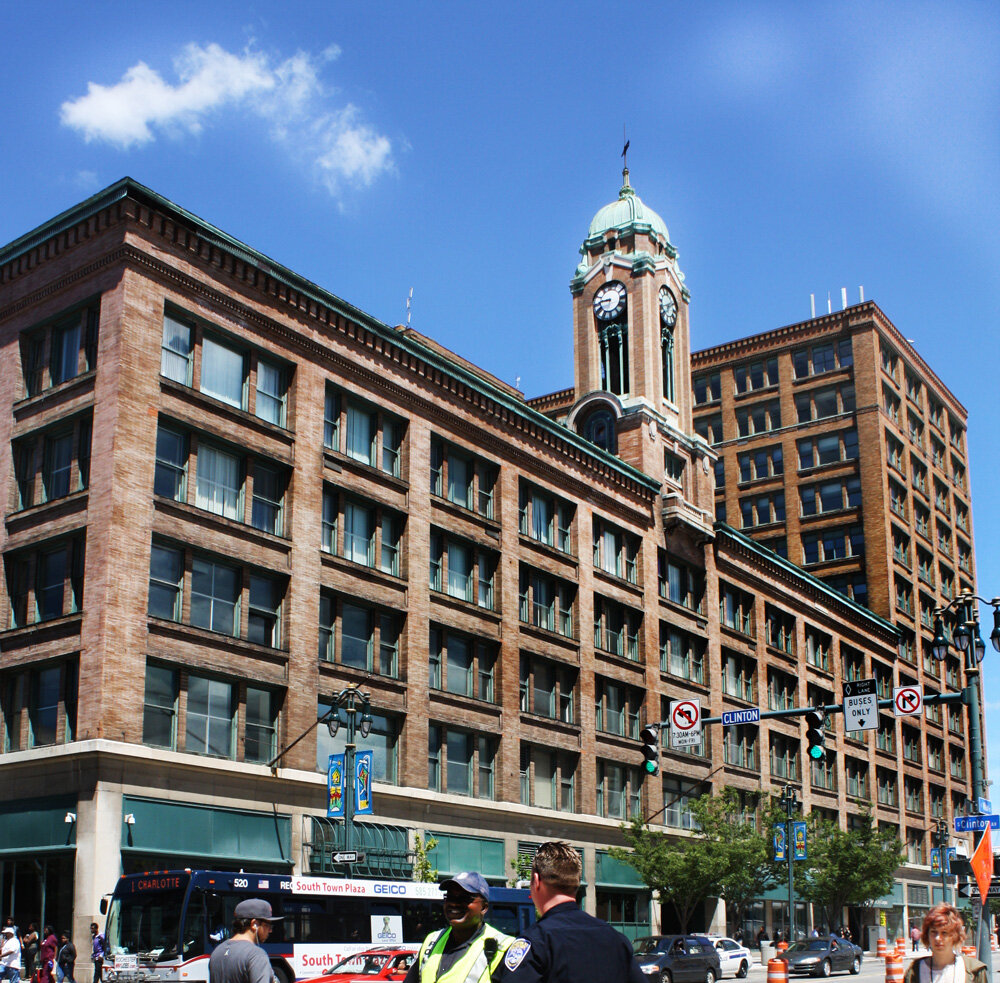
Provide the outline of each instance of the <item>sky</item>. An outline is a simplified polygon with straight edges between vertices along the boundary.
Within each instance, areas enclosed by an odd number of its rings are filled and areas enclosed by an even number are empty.
[[[623,133],[628,133],[631,185],[666,222],[691,294],[690,321],[694,350],[808,319],[812,293],[819,313],[861,296],[875,301],[970,412],[968,433],[979,594],[1000,596],[1000,493],[996,484],[997,311],[1000,283],[1000,6],[987,2],[893,2],[614,0],[401,3],[330,0],[209,0],[64,2],[0,0],[4,29],[0,34],[0,243],[7,243],[126,174],[390,325],[405,322],[412,289],[411,326],[534,397],[573,385],[570,280],[591,218],[620,188]],[[983,672],[991,773],[1000,779],[1000,658],[988,643]],[[984,639],[992,627],[991,609],[984,607]]]

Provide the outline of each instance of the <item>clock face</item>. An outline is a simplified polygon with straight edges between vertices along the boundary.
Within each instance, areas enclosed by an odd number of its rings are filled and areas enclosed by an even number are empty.
[[[626,290],[623,284],[616,281],[612,281],[603,285],[595,294],[593,304],[596,317],[600,320],[612,320],[618,316],[625,307],[626,297]]]
[[[666,286],[661,286],[659,293],[659,298],[660,314],[662,322],[668,327],[673,327],[676,321],[677,315],[677,306],[674,296]]]

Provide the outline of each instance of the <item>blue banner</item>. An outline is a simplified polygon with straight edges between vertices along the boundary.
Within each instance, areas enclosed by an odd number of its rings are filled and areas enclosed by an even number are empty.
[[[373,815],[372,787],[373,750],[355,751],[354,774],[355,815]]]
[[[774,825],[774,835],[773,839],[774,845],[774,857],[775,861],[784,861],[787,859],[786,848],[786,830],[784,825]]]
[[[807,859],[806,831],[806,821],[797,821],[793,823],[793,860],[803,860]]]
[[[345,754],[340,754],[330,754],[328,761],[328,817],[344,817]]]

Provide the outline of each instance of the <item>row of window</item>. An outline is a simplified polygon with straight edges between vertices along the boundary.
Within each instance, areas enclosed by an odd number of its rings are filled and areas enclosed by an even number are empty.
[[[797,380],[834,371],[850,368],[853,364],[852,339],[846,338],[834,342],[822,343],[793,351],[791,356],[793,377]],[[779,385],[778,358],[771,357],[737,365],[733,369],[733,389],[736,396]],[[717,372],[694,375],[693,387],[696,406],[717,401],[721,398],[721,375]]]

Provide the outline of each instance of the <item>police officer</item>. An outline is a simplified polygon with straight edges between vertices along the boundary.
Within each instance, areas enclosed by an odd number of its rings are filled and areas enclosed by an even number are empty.
[[[504,959],[505,974],[502,983],[577,983],[591,979],[606,983],[642,983],[646,979],[639,967],[628,940],[605,922],[581,911],[575,901],[581,878],[581,859],[577,850],[565,842],[549,841],[539,847],[532,865],[530,892],[539,920],[509,946]]]
[[[404,983],[490,983],[499,973],[504,954],[513,939],[488,925],[484,919],[489,907],[489,885],[478,872],[463,872],[442,882],[441,887],[445,893],[443,908],[448,927],[427,936],[407,973]]]

